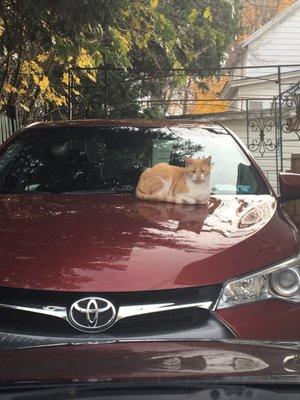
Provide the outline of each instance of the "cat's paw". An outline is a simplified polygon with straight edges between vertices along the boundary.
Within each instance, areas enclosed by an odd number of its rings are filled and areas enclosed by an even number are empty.
[[[198,204],[205,205],[207,205],[209,201],[209,198],[205,200],[198,201]]]
[[[184,201],[184,203],[193,205],[197,203],[197,201],[195,199],[191,198],[185,198]]]

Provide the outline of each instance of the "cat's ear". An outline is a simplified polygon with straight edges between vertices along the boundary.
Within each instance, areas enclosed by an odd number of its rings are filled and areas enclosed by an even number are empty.
[[[191,165],[193,161],[194,160],[190,157],[185,157],[185,165],[186,167]]]
[[[211,156],[210,156],[206,158],[204,158],[204,162],[209,165],[211,165]]]

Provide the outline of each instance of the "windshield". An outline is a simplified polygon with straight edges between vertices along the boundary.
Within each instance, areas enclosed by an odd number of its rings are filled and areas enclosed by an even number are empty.
[[[119,127],[76,127],[66,128],[50,127],[40,129],[36,128],[23,133],[7,146],[0,156],[0,193],[27,193],[48,192],[53,193],[76,192],[133,192],[143,171],[147,168],[162,162],[184,167],[185,156],[190,156],[194,158],[212,156],[212,194],[261,194],[269,192],[256,169],[250,162],[242,150],[226,131],[197,127],[151,128]]]

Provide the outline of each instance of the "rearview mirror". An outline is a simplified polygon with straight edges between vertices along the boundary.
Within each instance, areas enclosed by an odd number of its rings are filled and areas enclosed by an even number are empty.
[[[280,194],[279,201],[283,203],[288,201],[300,199],[300,174],[294,173],[279,173],[279,180]]]

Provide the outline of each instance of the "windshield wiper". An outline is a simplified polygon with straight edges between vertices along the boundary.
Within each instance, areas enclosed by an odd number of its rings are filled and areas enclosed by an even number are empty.
[[[134,192],[134,188],[122,188],[102,189],[80,190],[67,190],[65,191],[52,189],[54,190],[29,191],[7,187],[4,187],[0,188],[0,194],[25,194],[29,195],[44,194],[133,194]]]
[[[7,187],[4,187],[0,188],[0,194],[24,194],[28,195],[43,194],[50,194],[50,192],[46,191],[27,191],[13,188]]]
[[[0,194],[23,194],[27,192],[21,190],[9,187],[4,187],[0,188]]]
[[[132,194],[134,193],[134,189],[123,188],[119,188],[117,189],[100,189],[82,190],[78,190],[62,191],[59,193],[64,194]]]

